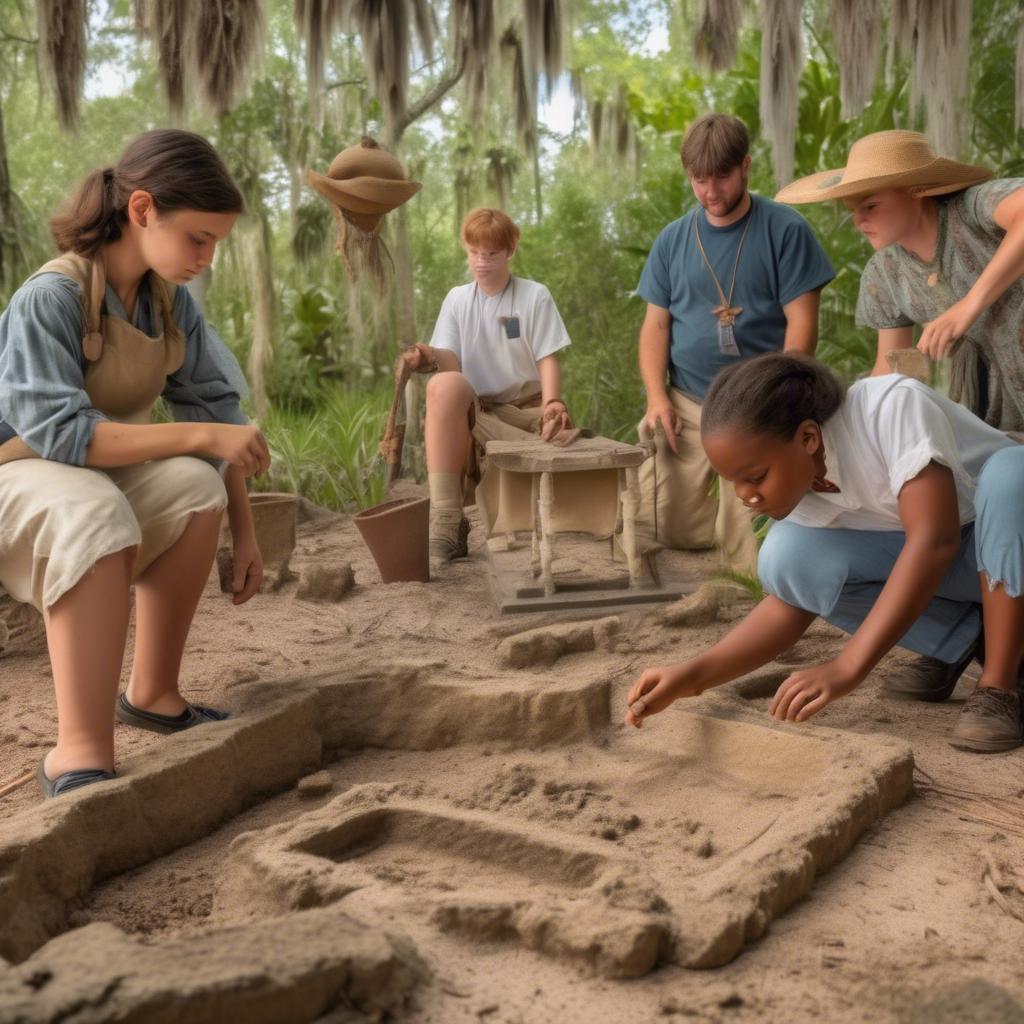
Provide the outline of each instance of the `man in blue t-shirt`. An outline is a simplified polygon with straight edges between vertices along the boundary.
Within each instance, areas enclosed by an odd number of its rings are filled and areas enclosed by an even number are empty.
[[[684,138],[680,157],[699,206],[661,231],[650,252],[636,292],[649,304],[639,337],[639,364],[648,399],[640,434],[657,436],[657,455],[641,467],[642,511],[638,528],[642,541],[677,548],[708,548],[716,541],[728,566],[744,571],[755,570],[757,550],[749,514],[728,483],[721,481],[718,500],[710,496],[714,475],[699,441],[700,404],[716,372],[735,361],[783,348],[813,354],[817,343],[820,290],[836,275],[807,222],[792,209],[747,191],[750,163],[748,131],[741,120],[712,112],[692,123]]]

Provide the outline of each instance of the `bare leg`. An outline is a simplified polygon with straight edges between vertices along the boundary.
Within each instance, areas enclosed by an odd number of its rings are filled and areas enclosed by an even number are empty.
[[[465,465],[470,439],[468,416],[475,394],[467,379],[461,373],[450,371],[434,375],[427,384],[425,438],[428,473],[461,473]]]
[[[1018,672],[1024,652],[1024,597],[1013,598],[1007,595],[1001,583],[995,590],[990,590],[987,574],[981,573],[981,584],[985,641],[985,660],[978,686],[993,687],[1016,693],[1018,686]]]
[[[128,548],[100,559],[92,569],[69,591],[44,612],[58,714],[58,744],[46,757],[45,771],[50,780],[69,770],[84,769],[114,770],[114,706],[123,659],[129,616],[130,577],[135,548]]]
[[[177,542],[152,563],[136,582],[136,642],[132,674],[127,693],[128,700],[133,706],[159,714],[174,715],[184,711],[185,703],[178,690],[178,679],[184,647],[196,608],[210,572],[216,549],[221,515],[220,510],[192,513],[189,524]]]

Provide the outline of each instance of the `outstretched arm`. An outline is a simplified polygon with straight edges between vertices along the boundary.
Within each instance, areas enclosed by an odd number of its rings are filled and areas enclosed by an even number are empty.
[[[994,222],[1006,232],[994,255],[966,295],[924,328],[917,347],[932,359],[939,359],[948,354],[953,343],[969,330],[981,314],[1015,282],[1024,276],[1024,188],[1012,192],[995,207]]]
[[[780,687],[769,710],[779,720],[804,721],[832,701],[854,690],[923,612],[961,548],[957,494],[951,470],[934,462],[902,487],[897,501],[906,539],[903,547],[875,604],[838,657],[831,662],[793,673]]]
[[[693,659],[673,665],[649,669],[640,676],[629,692],[626,723],[639,727],[644,719],[663,710],[680,697],[696,696],[713,687],[739,677],[765,664],[796,643],[815,619],[815,614],[794,607],[773,596],[767,596],[745,618],[720,641]]]

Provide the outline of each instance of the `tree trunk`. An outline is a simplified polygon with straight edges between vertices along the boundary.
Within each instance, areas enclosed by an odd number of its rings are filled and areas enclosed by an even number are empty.
[[[542,185],[540,158],[540,136],[539,131],[536,131],[533,150],[533,168],[536,221],[538,225],[542,222],[543,216]]]
[[[395,239],[396,302],[397,312],[397,340],[401,346],[411,345],[417,340],[416,331],[415,298],[411,248],[409,240],[407,208],[403,205],[396,210]]]
[[[264,211],[260,213],[248,240],[247,253],[251,277],[252,315],[252,338],[248,362],[248,374],[256,416],[262,420],[270,410],[266,384],[266,375],[273,358],[274,294],[274,284],[271,251],[270,229]]]
[[[14,268],[17,245],[15,236],[17,229],[14,221],[13,198],[9,173],[2,105],[0,105],[0,288],[6,290],[8,283],[13,291],[14,284]]]

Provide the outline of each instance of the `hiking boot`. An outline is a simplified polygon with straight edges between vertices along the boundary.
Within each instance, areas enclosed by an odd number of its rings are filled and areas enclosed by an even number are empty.
[[[1021,696],[1019,690],[1011,692],[992,687],[979,686],[965,702],[949,739],[950,744],[959,749],[981,752],[998,752],[1012,749],[1024,743],[1021,716]]]
[[[470,527],[469,523],[460,510],[431,510],[430,519],[429,550],[430,561],[433,566],[443,566],[454,559],[468,557],[468,536]]]
[[[945,701],[953,692],[959,679],[977,653],[978,647],[977,641],[957,663],[949,664],[929,656],[919,655],[911,662],[902,667],[898,674],[887,677],[880,688],[880,693],[884,696],[900,700],[915,700],[931,702]]]

